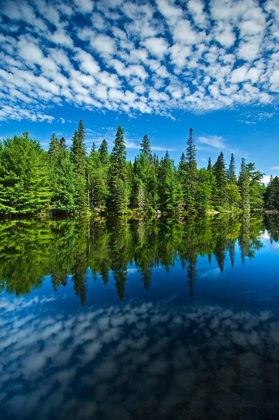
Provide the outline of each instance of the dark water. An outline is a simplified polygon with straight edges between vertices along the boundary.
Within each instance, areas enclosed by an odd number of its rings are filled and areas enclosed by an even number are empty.
[[[274,216],[267,219],[257,216],[239,218],[228,216],[213,216],[195,220],[161,219],[144,221],[110,220],[18,220],[0,221],[0,419],[7,419],[163,419],[278,419],[279,413],[279,219]]]

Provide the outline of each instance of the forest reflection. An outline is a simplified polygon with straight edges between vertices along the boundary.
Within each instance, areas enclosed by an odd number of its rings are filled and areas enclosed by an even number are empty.
[[[226,263],[234,266],[236,245],[239,245],[243,264],[246,258],[253,258],[258,250],[263,246],[260,237],[267,229],[271,241],[279,241],[279,216],[247,215],[242,216],[218,215],[189,219],[165,218],[142,220],[129,220],[124,218],[110,219],[106,218],[90,219],[44,219],[2,220],[0,224],[0,290],[10,294],[22,295],[30,293],[32,289],[41,287],[45,277],[50,274],[54,291],[72,281],[75,292],[83,305],[86,299],[88,267],[92,272],[96,281],[98,273],[106,285],[112,272],[120,301],[124,298],[129,265],[134,263],[140,274],[145,290],[150,287],[153,268],[164,267],[168,273],[175,264],[181,264],[187,274],[190,296],[194,295],[194,285],[197,278],[197,256],[208,257],[209,265],[214,257],[223,272]]]

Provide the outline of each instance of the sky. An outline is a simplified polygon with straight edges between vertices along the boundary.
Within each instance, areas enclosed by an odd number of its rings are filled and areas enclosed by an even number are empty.
[[[167,148],[177,163],[189,137],[189,129],[193,127],[199,167],[206,166],[209,155],[214,162],[222,149],[228,163],[231,152],[235,155],[238,167],[242,158],[256,163],[256,167],[266,174],[265,181],[269,179],[270,174],[279,175],[278,109],[279,71],[279,0],[259,0],[153,0],[76,0],[72,1],[52,0],[0,0],[0,139],[27,131],[47,149],[51,133],[65,137],[69,146],[79,120],[83,120],[86,130],[88,152],[94,140],[98,146],[105,137],[111,150],[118,125],[123,126],[129,160],[135,158],[144,133],[149,135],[153,151],[163,156]]]

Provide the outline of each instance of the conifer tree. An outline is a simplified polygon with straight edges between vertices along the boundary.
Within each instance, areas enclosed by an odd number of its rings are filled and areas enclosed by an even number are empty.
[[[241,209],[245,212],[250,211],[250,194],[249,181],[249,177],[247,169],[244,158],[242,158],[241,168],[238,182],[241,196]]]
[[[103,139],[101,144],[99,150],[98,150],[100,158],[100,162],[104,165],[108,164],[109,158],[108,148],[108,144],[106,140],[104,139]]]
[[[60,140],[60,144],[62,149],[64,150],[67,149],[66,142],[65,138],[63,136]]]
[[[48,152],[51,157],[57,157],[60,153],[62,148],[61,145],[60,141],[59,141],[54,133],[53,133],[51,137],[51,142],[50,140],[49,148]]]
[[[86,177],[86,156],[85,137],[85,133],[84,126],[82,120],[80,120],[79,125],[78,131],[75,131],[72,141],[71,151],[70,156],[72,162],[74,166],[75,180],[76,199],[75,200],[77,208],[79,212],[86,212],[88,209],[88,204],[87,191],[86,184],[87,186]]]
[[[116,137],[114,142],[114,146],[111,155],[111,163],[109,177],[109,204],[112,210],[118,213],[123,212],[127,210],[128,200],[128,192],[126,186],[127,175],[126,158],[126,149],[124,139],[124,134],[123,130],[121,126],[119,126],[117,132]]]
[[[186,182],[184,191],[184,200],[186,204],[185,206],[187,211],[191,212],[195,210],[196,204],[197,177],[196,147],[194,143],[193,134],[193,130],[194,129],[190,128],[190,135],[187,144],[186,156],[187,168]]]
[[[76,194],[75,187],[74,166],[70,159],[69,153],[66,149],[63,136],[59,143],[59,148],[57,148],[56,152],[50,154],[49,167],[50,188],[51,194],[51,208],[53,213],[74,213],[77,209],[75,202],[75,196]],[[52,142],[53,138],[52,138],[50,143]]]
[[[106,210],[106,203],[108,195],[108,163],[102,163],[100,149],[97,152],[95,144],[94,142],[92,148],[90,155],[88,159],[88,163],[87,167],[88,177],[89,201],[90,209],[95,211],[96,210],[102,211]],[[104,156],[103,158],[104,162],[105,160]]]
[[[233,153],[231,155],[230,163],[228,171],[228,183],[231,184],[237,184],[237,178],[235,174],[235,161]]]
[[[246,164],[247,169],[247,173],[249,178],[250,203],[251,209],[255,209],[260,210],[263,208],[264,204],[264,198],[265,188],[263,184],[262,183],[262,179],[264,175],[263,173],[255,168],[255,163],[250,163]]]
[[[151,161],[152,159],[152,153],[150,144],[150,140],[147,134],[145,134],[143,138],[142,142],[140,146],[140,150],[145,156],[147,160]]]
[[[50,194],[47,162],[48,164],[47,154],[41,148],[38,142],[30,138],[28,132],[24,132],[22,136],[14,136],[3,141],[3,149],[1,153],[0,188],[0,213],[7,213],[34,214],[42,212],[46,213],[50,211]]]
[[[165,156],[161,161],[158,173],[158,187],[159,205],[160,209],[164,211],[173,212],[178,211],[181,205],[183,199],[182,196],[182,191],[178,182],[178,177],[176,173],[173,160],[170,159],[169,153],[167,150]]]
[[[223,153],[221,152],[215,164],[213,169],[216,181],[216,188],[215,205],[218,207],[223,208],[221,207],[226,208],[227,204],[227,178],[226,167]]]
[[[271,210],[275,210],[279,211],[279,179],[277,176],[273,178],[271,174],[270,181],[267,186],[265,194],[265,202],[267,209]]]

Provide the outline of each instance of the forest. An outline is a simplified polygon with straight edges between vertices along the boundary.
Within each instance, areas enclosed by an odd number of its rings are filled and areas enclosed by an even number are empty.
[[[268,210],[274,212],[279,211],[279,177],[272,177],[267,187],[261,181],[264,174],[257,170],[254,163],[242,161],[238,175],[233,154],[227,166],[222,151],[214,164],[209,157],[207,168],[197,169],[196,150],[192,128],[190,130],[185,152],[182,152],[179,164],[175,165],[168,152],[161,159],[152,151],[149,137],[144,135],[140,148],[140,152],[133,162],[127,161],[123,127],[118,127],[112,151],[109,154],[107,141],[103,140],[98,149],[93,141],[91,152],[87,156],[86,147],[85,128],[81,119],[78,128],[74,133],[69,150],[63,136],[60,140],[52,133],[48,151],[43,150],[39,142],[30,138],[28,132],[0,141],[0,215],[35,215],[92,214],[102,213],[125,214],[143,213],[150,214],[157,212],[168,213],[196,214],[210,212],[243,212]]]

